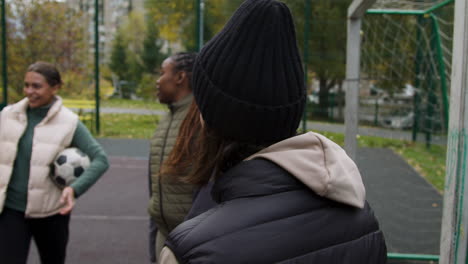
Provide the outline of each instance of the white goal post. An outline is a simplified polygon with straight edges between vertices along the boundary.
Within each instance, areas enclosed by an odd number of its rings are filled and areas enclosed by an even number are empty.
[[[455,19],[453,37],[453,48],[452,53],[450,99],[450,108],[446,165],[446,174],[444,192],[444,202],[442,220],[439,263],[450,264],[468,263],[468,181],[466,177],[468,169],[468,34],[468,0],[455,0]],[[354,0],[348,10],[348,31],[345,86],[346,84],[345,145],[345,150],[351,158],[356,159],[358,126],[360,70],[361,58],[361,22],[366,12],[377,0]]]
[[[346,81],[345,79],[346,93],[345,120],[345,149],[348,155],[354,160],[356,156],[357,146],[358,123],[359,101],[360,66],[361,38],[361,30],[362,18],[368,8],[374,4],[377,0],[354,0],[348,10],[347,30],[346,73]]]
[[[452,76],[450,98],[450,109],[445,184],[443,214],[441,234],[440,259],[439,263],[446,263],[451,264],[466,263],[467,259],[468,203],[468,183],[466,180],[468,155],[468,52],[468,2],[465,0],[455,0],[455,7],[454,40],[452,62]]]

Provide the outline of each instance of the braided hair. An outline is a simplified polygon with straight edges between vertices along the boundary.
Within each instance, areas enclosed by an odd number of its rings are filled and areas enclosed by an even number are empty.
[[[170,56],[171,59],[174,63],[174,70],[177,71],[183,71],[187,73],[187,76],[190,84],[192,80],[192,71],[195,60],[197,54],[196,53],[188,52],[180,52]]]

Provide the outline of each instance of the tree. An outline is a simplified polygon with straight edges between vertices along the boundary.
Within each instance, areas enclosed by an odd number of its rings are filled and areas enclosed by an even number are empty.
[[[165,55],[161,53],[162,42],[159,38],[159,32],[154,21],[147,16],[146,36],[143,43],[143,49],[141,57],[143,63],[143,67],[147,73],[154,73],[155,69],[160,65],[165,56]]]
[[[196,0],[182,0],[160,1],[146,0],[145,5],[148,13],[159,27],[160,36],[169,43],[175,44],[179,44],[186,50],[191,51],[195,51],[197,38],[196,38],[197,32]],[[243,0],[205,0],[204,25],[204,42],[208,41],[221,29],[232,14]]]
[[[228,0],[230,1],[222,0],[205,0],[205,19],[204,28],[205,32],[204,36],[204,40],[205,44],[208,41],[223,28],[226,23],[230,18],[237,8],[242,4],[243,0]]]
[[[132,11],[124,22],[119,29],[122,35],[123,41],[127,51],[126,63],[127,69],[127,75],[125,76],[126,80],[131,82],[135,85],[139,82],[141,78],[144,71],[144,63],[141,57],[144,49],[144,40],[147,32],[143,13]]]
[[[347,10],[351,1],[349,0],[339,0],[335,1],[323,0],[310,0],[311,4],[310,22],[309,20],[310,28],[308,34],[309,47],[303,47],[304,39],[305,12],[306,8],[305,1],[289,0],[285,0],[292,11],[296,26],[296,30],[298,43],[303,55],[304,48],[307,48],[309,56],[305,61],[310,71],[314,73],[319,82],[319,108],[322,110],[328,109],[329,105],[328,97],[330,89],[336,85],[340,85],[345,77],[347,16]],[[321,111],[323,116],[327,116],[327,111]]]
[[[320,104],[320,109],[328,109],[328,100],[329,90],[336,85],[340,86],[345,77],[345,73],[347,18],[347,10],[352,0],[310,0],[311,6],[309,37],[309,43],[308,47],[303,47],[304,39],[305,11],[306,0],[283,0],[291,9],[295,23],[298,45],[303,54],[304,48],[308,49],[309,56],[305,61],[309,69],[309,75],[315,75],[320,84],[319,90]],[[190,1],[186,0],[156,1],[146,0],[146,6],[150,15],[154,17],[160,27],[161,37],[172,43],[180,42],[187,49],[192,51],[195,46],[195,33],[196,25],[195,0]],[[243,1],[239,0],[205,0],[205,19],[204,36],[206,41],[213,37],[224,25],[231,15]]]
[[[320,109],[328,109],[328,100],[329,90],[336,85],[341,84],[345,77],[346,35],[347,9],[352,0],[338,0],[334,1],[324,0],[310,0],[311,6],[309,37],[309,46],[307,47],[309,55],[305,62],[308,66],[310,72],[308,74],[316,76],[320,84],[319,90],[320,104]],[[190,4],[184,5],[187,1],[175,0],[167,3],[152,1],[146,2],[158,11],[152,13],[157,19],[159,18],[168,23],[164,26],[173,33],[179,31],[185,47],[192,47],[195,40],[195,18],[194,1],[188,1]],[[241,0],[206,0],[205,5],[205,41],[209,40],[221,29],[232,14],[242,2]],[[295,22],[298,45],[303,54],[305,15],[306,0],[284,0],[291,10]],[[183,13],[187,14],[181,17]]]
[[[158,29],[150,17],[145,18],[143,14],[136,11],[132,11],[124,22],[120,26],[117,31],[111,53],[111,57],[109,65],[110,69],[119,77],[119,79],[126,82],[123,93],[126,97],[135,94],[144,97],[150,97],[154,88],[149,86],[150,81],[155,76],[147,76],[154,73],[155,70],[164,58],[160,51],[162,46],[162,41],[159,37]]]
[[[9,86],[13,88],[18,98],[22,92],[22,85],[25,71],[28,65],[38,60],[47,61],[57,65],[62,74],[65,75],[69,72],[74,72],[75,74],[84,75],[90,60],[87,47],[88,43],[85,26],[82,21],[82,14],[71,9],[64,3],[52,1],[35,1],[17,0],[7,6],[9,8],[8,15],[8,66]],[[84,89],[84,85],[78,85],[76,89]],[[63,89],[67,89],[66,85]]]
[[[122,34],[120,30],[118,30],[113,43],[109,65],[109,67],[113,73],[117,75],[119,79],[124,79],[128,76],[127,71],[127,61],[126,46],[123,39]]]
[[[152,20],[156,22],[159,29],[160,34],[163,39],[170,43],[180,43],[183,47],[191,46],[187,42],[188,38],[183,34],[188,32],[187,27],[193,27],[195,19],[194,0],[189,1],[187,0],[181,0],[161,1],[145,0],[145,6],[147,11]],[[194,27],[191,35],[195,34]]]

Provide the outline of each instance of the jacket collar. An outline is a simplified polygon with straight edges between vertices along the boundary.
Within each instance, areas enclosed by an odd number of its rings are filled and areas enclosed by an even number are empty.
[[[174,103],[170,104],[169,103],[169,108],[172,113],[174,113],[185,107],[189,106],[193,99],[193,95],[191,94],[189,94],[189,95]]]
[[[231,197],[230,188],[240,183],[245,190],[237,190],[233,196],[246,195],[259,195],[264,193],[281,191],[285,183],[290,184],[285,178],[293,178],[304,186],[320,196],[345,204],[359,208],[363,208],[365,203],[365,188],[358,168],[341,147],[320,134],[311,132],[284,140],[260,151],[226,172],[221,178],[220,188],[227,192]],[[259,159],[264,161],[253,166],[249,163]],[[281,175],[285,175],[289,177],[277,178]],[[276,173],[281,169],[284,173]],[[225,194],[217,194],[219,198]],[[244,184],[244,181],[249,181],[249,184]]]
[[[14,112],[17,119],[21,120],[25,119],[26,112],[28,108],[29,102],[28,98],[25,98],[13,105],[12,110]],[[54,102],[52,104],[46,116],[40,123],[41,124],[42,124],[47,122],[59,112],[62,106],[62,98],[59,96],[55,96]]]
[[[238,198],[269,195],[287,191],[305,188],[306,187],[295,178],[290,176],[288,172],[271,162],[263,159],[254,159],[256,160],[244,161],[232,168],[222,175],[215,182],[212,191],[212,198],[219,203]]]
[[[247,160],[251,159],[262,158],[270,161],[287,171],[314,192],[319,195],[338,202],[360,208],[364,208],[365,196],[365,188],[358,167],[340,146],[318,133],[311,132],[286,139],[270,146],[251,156]]]

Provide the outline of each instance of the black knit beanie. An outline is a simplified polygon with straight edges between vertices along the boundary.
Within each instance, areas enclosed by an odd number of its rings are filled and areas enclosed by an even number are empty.
[[[305,94],[302,65],[296,42],[295,30],[291,14],[287,6],[283,3],[273,0],[246,0],[237,10],[222,30],[206,44],[197,57],[193,71],[193,89],[196,102],[207,125],[216,131],[224,138],[249,143],[273,143],[295,135],[298,126],[302,115],[305,102]]]

